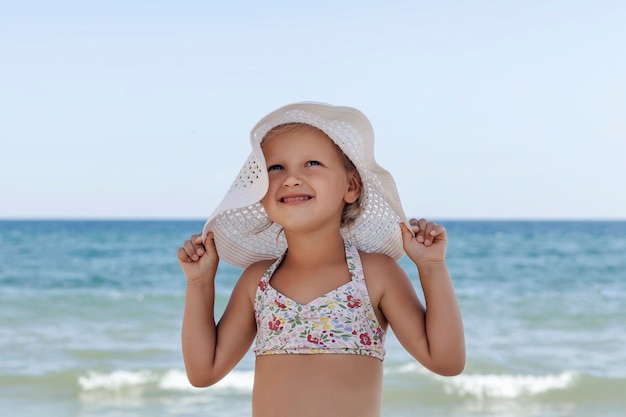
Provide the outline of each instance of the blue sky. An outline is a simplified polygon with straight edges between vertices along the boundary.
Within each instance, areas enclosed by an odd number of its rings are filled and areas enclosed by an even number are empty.
[[[24,1],[4,4],[0,19],[0,218],[205,218],[225,193],[249,152],[248,133],[263,115],[287,103],[312,100],[357,107],[368,115],[375,128],[377,161],[394,174],[407,214],[438,219],[517,219],[626,218],[626,3],[621,1],[328,1],[306,2],[270,1]]]

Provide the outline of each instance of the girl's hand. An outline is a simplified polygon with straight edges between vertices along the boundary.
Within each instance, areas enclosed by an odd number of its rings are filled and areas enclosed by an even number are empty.
[[[424,219],[417,220],[412,218],[410,221],[410,230],[404,222],[400,224],[402,232],[403,246],[406,253],[416,265],[423,265],[427,263],[441,263],[445,262],[447,239],[446,231],[444,227],[428,221]]]
[[[195,234],[191,236],[189,240],[185,241],[182,246],[178,250],[177,255],[179,263],[186,277],[189,282],[209,277],[214,277],[219,261],[219,259],[213,238],[213,234],[209,232],[203,244],[201,234]]]

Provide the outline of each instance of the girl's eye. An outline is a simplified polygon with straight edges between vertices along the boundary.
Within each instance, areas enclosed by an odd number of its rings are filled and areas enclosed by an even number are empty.
[[[306,164],[306,166],[317,166],[322,164],[318,161],[308,161]]]
[[[283,166],[276,164],[268,167],[268,171],[280,170],[284,169]]]

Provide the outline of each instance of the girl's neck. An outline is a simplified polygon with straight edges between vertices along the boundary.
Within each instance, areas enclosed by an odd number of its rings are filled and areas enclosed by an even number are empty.
[[[302,269],[315,268],[323,264],[327,264],[336,262],[345,263],[345,251],[343,238],[338,230],[336,233],[328,234],[316,234],[291,236],[287,235],[288,252],[284,262],[294,267]]]

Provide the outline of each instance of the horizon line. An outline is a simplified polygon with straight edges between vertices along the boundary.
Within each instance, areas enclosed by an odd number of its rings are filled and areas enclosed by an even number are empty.
[[[448,221],[457,222],[622,222],[626,221],[626,217],[620,218],[604,218],[582,217],[481,217],[440,217],[442,218],[428,217],[435,220],[442,222]],[[0,221],[4,222],[15,221],[13,222],[25,221],[65,221],[69,222],[80,221],[106,222],[121,221],[119,222],[144,221],[177,222],[188,221],[193,221],[206,222],[206,218],[193,217],[105,217],[78,217],[0,217]]]

